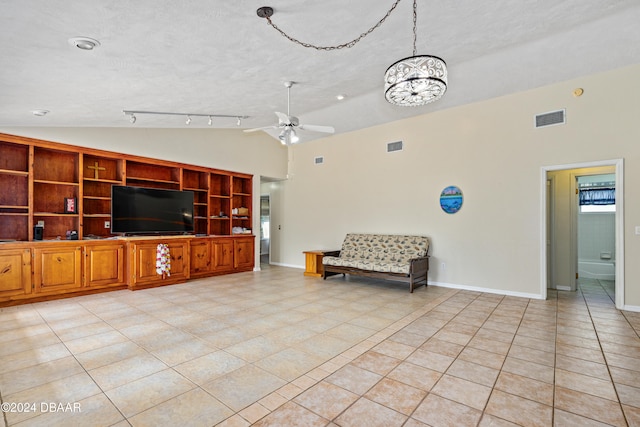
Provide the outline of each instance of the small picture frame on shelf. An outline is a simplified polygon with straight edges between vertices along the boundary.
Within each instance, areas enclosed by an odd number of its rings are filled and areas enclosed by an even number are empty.
[[[77,212],[77,199],[75,198],[64,198],[64,213],[71,214],[76,214]]]

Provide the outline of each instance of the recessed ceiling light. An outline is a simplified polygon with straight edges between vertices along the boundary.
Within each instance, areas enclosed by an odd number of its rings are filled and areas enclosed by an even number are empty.
[[[337,100],[343,100],[348,96],[345,94],[340,94],[336,96]]]
[[[31,111],[33,112],[31,113],[36,116],[44,116],[50,112],[49,110],[39,109]]]
[[[73,37],[68,40],[69,44],[83,50],[92,50],[95,48],[100,46],[100,42],[94,39],[86,37]]]

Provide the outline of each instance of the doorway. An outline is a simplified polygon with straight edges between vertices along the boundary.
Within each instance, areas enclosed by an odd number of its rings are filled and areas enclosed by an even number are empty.
[[[270,195],[261,195],[260,202],[260,264],[270,264],[270,243],[271,239],[270,232]]]
[[[612,263],[616,307],[620,309],[624,306],[624,265],[623,216],[624,212],[623,183],[623,160],[615,160],[543,167],[541,171],[541,234],[540,239],[541,257],[541,297],[546,299],[548,287],[560,290],[574,290],[579,269],[579,205],[577,201],[578,183],[577,176],[588,176],[611,172],[616,190],[614,221],[614,240],[611,258],[616,257]],[[600,256],[606,259],[610,251],[603,250]]]

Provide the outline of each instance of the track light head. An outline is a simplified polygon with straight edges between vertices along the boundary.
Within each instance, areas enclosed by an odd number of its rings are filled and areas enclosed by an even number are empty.
[[[192,120],[190,115],[188,115],[187,118],[186,123],[185,121],[186,125],[190,125]]]
[[[237,119],[237,126],[241,126],[241,119],[239,116]]]
[[[210,115],[208,118],[208,125],[211,126],[212,126],[212,118]]]
[[[132,113],[130,117],[130,123],[133,124],[135,123],[137,119],[135,115],[135,114]]]

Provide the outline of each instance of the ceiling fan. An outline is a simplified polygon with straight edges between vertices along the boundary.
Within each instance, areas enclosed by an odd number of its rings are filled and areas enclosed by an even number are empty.
[[[298,118],[290,115],[290,90],[294,83],[290,81],[283,83],[287,89],[287,114],[276,112],[275,113],[278,118],[278,124],[270,126],[243,130],[246,132],[252,132],[270,129],[282,129],[278,137],[283,145],[289,145],[297,143],[299,140],[296,130],[308,131],[332,134],[336,131],[332,126],[326,126],[303,124],[299,124]]]

